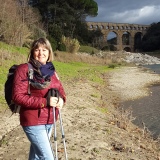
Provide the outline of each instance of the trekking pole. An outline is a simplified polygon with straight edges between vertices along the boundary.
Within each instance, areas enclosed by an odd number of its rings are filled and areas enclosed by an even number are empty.
[[[64,147],[65,155],[65,159],[68,160],[66,148],[65,138],[63,126],[62,122],[62,118],[60,108],[59,110],[59,116],[61,129],[62,137]]]
[[[65,138],[63,126],[62,122],[62,118],[60,108],[59,110],[59,115],[60,125],[62,136],[63,143],[64,147],[65,155],[65,159],[68,160],[68,158],[66,148]],[[59,91],[58,90],[53,88],[52,91],[54,94],[54,96],[58,98],[58,102],[59,100]],[[56,156],[57,158],[59,157],[57,156]],[[55,108],[55,107],[54,106],[54,108]],[[54,115],[54,117],[55,117],[55,116]]]
[[[55,150],[55,160],[58,160],[58,156],[57,143],[57,139],[56,126],[56,109],[53,105],[53,111],[54,125],[54,136]],[[51,91],[51,95],[52,97],[55,96],[55,91],[53,88]]]
[[[63,143],[64,147],[65,155],[65,159],[68,160],[67,152],[66,149],[65,136],[63,127],[62,120],[61,110],[59,108],[59,115],[60,125],[62,136]],[[54,89],[55,95],[55,97],[57,97],[59,101],[59,92],[57,89]]]

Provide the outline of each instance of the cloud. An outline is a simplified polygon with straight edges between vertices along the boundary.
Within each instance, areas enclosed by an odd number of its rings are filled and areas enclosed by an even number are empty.
[[[156,23],[160,21],[160,11],[159,13],[160,7],[160,1],[158,0],[136,0],[128,2],[128,0],[108,0],[108,2],[105,1],[107,0],[97,0],[98,6],[98,16],[93,18],[89,17],[88,16],[87,21],[102,22],[124,23],[139,24],[144,24],[148,25],[155,22]]]
[[[149,20],[148,23],[151,19],[152,23],[155,19],[157,21],[160,16],[160,11],[159,13],[160,6],[157,7],[153,6],[146,6],[140,9],[133,10],[129,10],[124,12],[119,13],[115,12],[111,17],[110,15],[110,21],[111,19],[113,23],[114,21],[120,23],[147,23],[147,20]]]

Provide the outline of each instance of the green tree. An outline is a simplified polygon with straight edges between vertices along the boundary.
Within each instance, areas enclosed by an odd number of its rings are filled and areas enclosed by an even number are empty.
[[[143,51],[151,51],[160,50],[160,22],[156,23],[151,24],[150,28],[147,30],[147,32],[142,39],[142,42],[141,47]]]
[[[76,38],[77,38],[82,42],[86,42],[86,37],[85,35],[85,40],[83,40],[83,36],[80,31],[79,24],[83,29],[87,34],[87,27],[84,22],[85,22],[85,20],[86,16],[90,15],[91,16],[96,16],[98,11],[98,7],[97,3],[93,0],[37,0],[30,0],[28,3],[34,7],[38,8],[42,16],[42,20],[45,25],[46,30],[50,36],[56,36],[53,29],[52,28],[56,26],[61,29],[61,34],[67,37]],[[60,39],[58,34],[58,37],[53,37],[58,40]]]

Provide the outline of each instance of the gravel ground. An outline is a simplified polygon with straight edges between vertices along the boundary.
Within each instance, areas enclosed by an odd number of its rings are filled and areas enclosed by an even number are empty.
[[[125,68],[116,69],[116,71],[112,73],[110,78],[109,81],[110,86],[108,87],[117,93],[119,93],[119,98],[120,96],[121,101],[132,100],[137,99],[150,95],[150,91],[148,87],[151,85],[158,83],[160,83],[160,77],[157,73],[156,75],[155,73],[140,67],[123,67]]]

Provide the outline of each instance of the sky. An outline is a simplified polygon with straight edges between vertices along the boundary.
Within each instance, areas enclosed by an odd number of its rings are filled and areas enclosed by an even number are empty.
[[[147,25],[151,25],[149,24],[160,22],[160,0],[94,0],[98,5],[98,16],[94,17],[87,17],[86,21],[99,22],[104,22],[121,23],[138,24]]]

